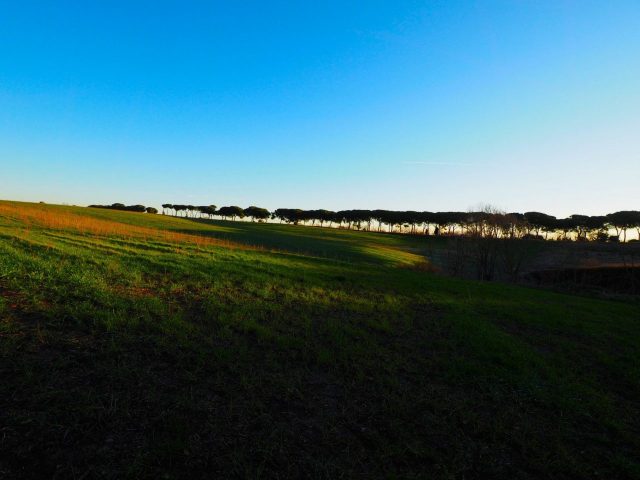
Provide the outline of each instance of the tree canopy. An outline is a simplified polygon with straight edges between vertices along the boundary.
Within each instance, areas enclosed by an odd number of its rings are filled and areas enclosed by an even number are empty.
[[[521,213],[515,212],[507,213],[488,208],[477,211],[446,211],[442,212],[420,211],[367,210],[361,209],[334,211],[323,209],[306,210],[295,208],[278,208],[272,212],[257,206],[251,206],[244,209],[238,206],[224,206],[218,209],[215,205],[197,206],[166,203],[162,205],[163,213],[169,212],[176,216],[218,218],[235,220],[245,218],[261,222],[273,220],[296,225],[327,226],[351,229],[429,235],[452,235],[547,239],[551,238],[564,239],[574,238],[579,241],[598,240],[627,240],[627,230],[635,228],[640,238],[640,210],[621,211],[602,216],[593,216],[574,214],[566,218],[560,218],[540,212],[532,211]],[[130,209],[120,203],[109,208]],[[611,229],[617,234],[609,235]]]

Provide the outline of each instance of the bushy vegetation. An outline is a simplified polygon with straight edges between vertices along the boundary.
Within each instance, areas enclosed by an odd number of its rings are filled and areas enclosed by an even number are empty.
[[[509,478],[638,478],[640,474],[640,322],[639,304],[599,300],[499,284],[464,281],[430,273],[423,237],[306,228],[274,224],[213,222],[110,210],[0,202],[0,477],[11,478]]]

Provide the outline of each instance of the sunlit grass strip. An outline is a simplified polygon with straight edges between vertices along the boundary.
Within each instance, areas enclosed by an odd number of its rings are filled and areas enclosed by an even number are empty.
[[[159,240],[176,244],[191,244],[201,247],[211,246],[247,250],[263,250],[259,247],[239,244],[226,240],[127,224],[79,215],[58,209],[50,209],[43,206],[29,206],[5,204],[0,204],[0,216],[19,221],[23,224],[23,228],[39,227],[62,231],[72,231],[102,236],[115,236],[123,238],[132,238],[146,240]]]

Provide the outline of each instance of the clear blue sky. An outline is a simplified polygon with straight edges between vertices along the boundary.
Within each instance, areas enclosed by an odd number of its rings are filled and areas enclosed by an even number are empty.
[[[510,211],[541,210],[560,216],[576,213],[599,214],[622,209],[640,209],[640,4],[639,0],[525,1],[257,1],[41,2],[0,0],[0,198],[77,204],[121,202],[150,204],[174,203],[342,209],[373,208],[428,210],[465,210],[480,203],[490,203]]]

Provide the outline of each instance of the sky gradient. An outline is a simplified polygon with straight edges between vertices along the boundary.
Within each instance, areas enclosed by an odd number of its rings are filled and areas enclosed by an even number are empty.
[[[474,1],[177,2],[0,2],[0,199],[77,204],[124,202],[151,205],[170,203],[341,209],[465,210],[485,202],[510,211],[543,211],[558,216],[640,209],[640,1]]]

